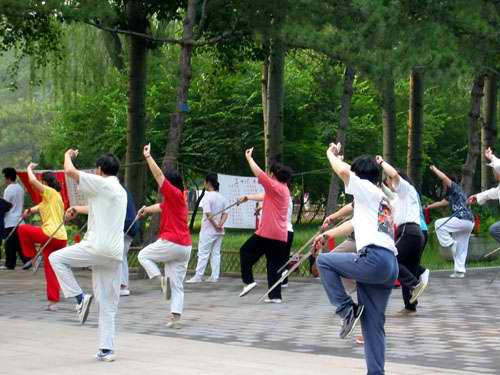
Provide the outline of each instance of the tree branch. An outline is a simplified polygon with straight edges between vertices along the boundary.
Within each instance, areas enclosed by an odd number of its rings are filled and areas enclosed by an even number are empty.
[[[190,45],[194,47],[206,46],[207,45],[216,44],[223,41],[243,36],[245,34],[241,31],[227,31],[217,36],[212,37],[208,39],[199,41],[191,39],[187,40],[171,38],[161,37],[155,37],[151,35],[132,31],[115,28],[108,27],[91,21],[85,21],[85,23],[93,26],[99,29],[113,33],[139,37],[153,42],[165,44]]]

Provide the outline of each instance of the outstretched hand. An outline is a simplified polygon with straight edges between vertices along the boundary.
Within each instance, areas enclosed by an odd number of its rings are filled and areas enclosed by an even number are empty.
[[[313,256],[317,256],[321,249],[324,245],[324,239],[322,233],[315,238],[312,247],[313,245]]]
[[[147,211],[145,206],[144,206],[142,207],[141,207],[137,213],[137,217],[142,218],[146,216],[147,215]]]
[[[151,157],[151,145],[149,142],[148,144],[144,146],[143,150],[143,154],[145,158],[147,158]]]
[[[69,149],[65,152],[65,156],[69,156],[70,159],[73,160],[78,156],[79,152],[77,149]]]
[[[335,156],[339,156],[341,149],[341,143],[339,142],[338,144],[332,143],[331,142],[327,150],[327,153],[331,153]]]
[[[493,152],[489,146],[485,151],[485,158],[489,160],[490,161],[492,161],[494,155]]]
[[[248,197],[245,195],[246,196],[242,196],[238,198],[238,205],[241,205],[239,204],[244,203],[248,201]]]
[[[29,170],[37,169],[35,168],[39,165],[36,163],[30,162],[28,166],[27,167],[28,171]]]
[[[245,152],[245,156],[247,160],[251,159],[252,157],[253,152],[254,148],[253,147],[248,149]]]
[[[384,161],[383,157],[379,155],[376,155],[375,159],[378,165],[381,165]]]
[[[68,208],[65,214],[65,219],[68,221],[72,220],[76,218],[78,214],[77,210],[73,207],[69,207],[71,208]]]
[[[477,202],[477,196],[475,195],[473,195],[468,198],[467,202],[469,205],[476,204]]]

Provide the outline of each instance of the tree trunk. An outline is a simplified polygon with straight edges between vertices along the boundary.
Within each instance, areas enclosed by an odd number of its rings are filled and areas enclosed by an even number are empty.
[[[265,138],[264,136],[265,150],[265,155],[268,155],[269,151],[269,141],[268,134],[269,124],[268,99],[267,94],[268,96],[269,71],[269,56],[268,52],[263,62],[262,70],[261,91],[262,101],[263,123]],[[266,170],[269,170],[270,165],[268,165],[268,160],[266,156]],[[269,45],[267,43],[264,47],[265,50],[268,51]]]
[[[269,69],[268,76],[267,105],[268,119],[267,124],[267,128],[264,129],[265,133],[265,142],[266,148],[265,152],[266,168],[270,166],[273,160],[283,162],[283,117],[284,95],[284,76],[285,54],[285,45],[279,36],[273,36],[270,41]]]
[[[112,64],[118,71],[122,73],[125,72],[125,65],[122,44],[118,34],[106,31],[102,31],[103,38],[105,47],[107,51]]]
[[[128,83],[128,106],[127,139],[125,181],[128,188],[133,196],[136,203],[139,204],[144,201],[144,177],[145,177],[142,153],[145,135],[145,110],[146,78],[147,56],[147,47],[144,39],[133,36],[129,36],[129,60]],[[127,14],[129,29],[136,32],[146,33],[147,25],[147,21],[144,8],[141,1],[131,0],[127,4]]]
[[[188,111],[188,94],[192,76],[192,70],[191,61],[193,48],[191,44],[183,44],[181,48],[179,67],[179,82],[177,90],[176,105],[176,110],[171,114],[170,121],[170,125],[163,165],[164,168],[176,168],[182,136],[182,129],[184,125],[187,111]],[[189,0],[186,14],[183,25],[183,40],[189,40],[193,39],[193,31],[195,22],[198,0]]]
[[[480,151],[480,126],[481,106],[481,102],[483,94],[484,82],[484,75],[482,74],[475,77],[471,90],[470,109],[468,116],[469,118],[468,141],[468,151],[467,158],[463,167],[462,183],[464,191],[468,195],[470,195],[473,189],[474,176]]]
[[[382,101],[383,127],[383,158],[392,165],[395,165],[396,161],[396,147],[397,143],[396,134],[396,114],[395,103],[394,80],[391,76],[382,81],[380,85],[380,93]]]
[[[353,84],[355,77],[355,70],[353,66],[347,65],[344,74],[342,95],[341,100],[341,106],[339,114],[339,123],[336,136],[336,142],[345,145],[347,133],[347,129],[349,124],[349,118],[353,92]],[[336,210],[340,185],[340,181],[336,174],[332,173],[326,210],[327,216]]]
[[[407,170],[408,175],[417,190],[420,191],[422,183],[422,156],[423,120],[423,96],[424,90],[423,75],[424,73],[422,68],[413,68],[410,75],[410,86],[408,136]]]
[[[487,161],[484,157],[484,151],[489,147],[495,150],[497,134],[496,116],[497,108],[497,104],[498,76],[492,73],[490,73],[485,77],[484,92],[484,119],[481,124],[481,152],[482,156],[481,171],[481,190],[486,190],[495,184],[495,180],[491,168],[486,165]]]

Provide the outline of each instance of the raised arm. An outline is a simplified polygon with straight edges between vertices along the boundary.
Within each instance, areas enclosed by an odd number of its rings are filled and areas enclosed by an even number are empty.
[[[316,253],[318,252],[320,247],[323,243],[329,239],[341,236],[346,236],[353,232],[353,227],[352,222],[353,221],[349,220],[340,225],[325,232],[317,236],[314,241],[314,248]]]
[[[340,154],[341,144],[337,144],[331,143],[327,151],[327,157],[334,172],[343,180],[344,184],[348,185],[350,176],[350,168],[349,164],[345,163],[342,158]]]
[[[254,176],[259,177],[260,174],[264,173],[264,172],[258,165],[254,160],[252,155],[253,153],[253,148],[254,150],[253,146],[252,148],[246,150],[245,152],[245,156],[247,161]]]
[[[388,163],[379,155],[377,155],[376,158],[377,163],[381,166],[384,172],[392,181],[396,187],[399,185],[400,181],[400,176],[396,169]]]
[[[27,173],[30,184],[37,190],[41,193],[43,192],[45,188],[43,184],[37,179],[33,171],[37,166],[38,165],[32,162],[28,165],[27,169]]]
[[[439,179],[441,179],[446,186],[449,187],[451,186],[453,181],[445,174],[436,167],[437,166],[432,165],[431,164],[430,169]]]
[[[162,211],[159,203],[153,205],[141,208],[138,212],[137,215],[139,217],[143,217],[147,215],[148,214],[159,213]]]
[[[147,162],[149,168],[159,187],[163,185],[165,178],[165,177],[162,171],[155,161],[152,157],[150,152],[151,148],[150,143],[146,145],[145,145],[143,150],[143,154]]]
[[[437,208],[444,207],[448,206],[449,203],[448,200],[444,199],[440,200],[442,201],[435,202],[426,206],[425,208],[432,209]]]
[[[330,215],[326,217],[323,223],[323,229],[325,229],[336,220],[340,218],[342,218],[351,215],[353,211],[353,207],[352,203],[349,203]]]
[[[259,194],[251,194],[242,196],[238,198],[238,202],[243,203],[249,201],[249,200],[254,201],[259,201],[259,202],[264,200],[265,193],[261,193]]]
[[[66,151],[64,159],[64,170],[66,175],[74,180],[78,183],[79,183],[80,179],[79,172],[75,167],[73,163],[73,161],[78,155],[79,151],[77,150],[70,149]]]

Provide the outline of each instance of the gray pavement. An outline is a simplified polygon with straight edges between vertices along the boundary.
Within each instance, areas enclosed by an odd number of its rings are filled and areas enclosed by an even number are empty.
[[[363,348],[355,344],[352,339],[342,340],[338,338],[339,321],[334,315],[321,286],[316,280],[298,281],[292,280],[288,289],[284,291],[284,303],[280,305],[256,304],[256,299],[266,290],[264,281],[256,291],[244,298],[237,297],[242,285],[238,279],[225,278],[215,285],[209,283],[186,285],[186,303],[182,329],[171,331],[164,327],[168,314],[168,305],[161,297],[158,286],[147,280],[132,280],[132,296],[121,298],[118,320],[118,354],[130,361],[136,350],[147,351],[157,351],[160,343],[194,349],[182,354],[197,362],[201,352],[219,355],[219,351],[230,351],[234,356],[227,364],[224,356],[219,357],[218,364],[225,368],[237,358],[241,364],[234,373],[243,374],[254,366],[252,360],[254,355],[270,366],[266,373],[274,374],[288,368],[293,372],[297,369],[290,358],[301,358],[301,374],[330,363],[325,369],[344,369],[346,374],[363,374]],[[500,278],[489,284],[496,271],[470,271],[464,280],[447,279],[447,273],[432,273],[430,286],[422,298],[418,317],[402,318],[393,316],[402,306],[400,291],[395,289],[391,297],[386,324],[388,373],[400,374],[451,373],[500,374],[500,306],[497,302],[500,291]],[[0,359],[4,365],[12,363],[5,357],[18,355],[21,360],[23,354],[11,349],[20,334],[22,342],[46,348],[48,358],[58,357],[52,345],[61,340],[71,345],[80,339],[95,343],[97,339],[95,306],[85,327],[79,327],[75,321],[72,300],[63,301],[58,312],[44,312],[45,302],[43,273],[33,276],[30,272],[20,271],[0,271],[0,343],[10,350],[0,350]],[[78,278],[86,288],[90,288],[90,271],[79,271]],[[70,355],[79,363],[95,349],[89,348]],[[271,364],[275,356],[277,361],[283,360],[282,367]],[[51,339],[51,326],[60,338]],[[44,336],[32,335],[40,330],[47,332]],[[213,373],[193,370],[189,374]],[[155,359],[150,366],[159,366]],[[184,365],[176,359],[177,367]]]

